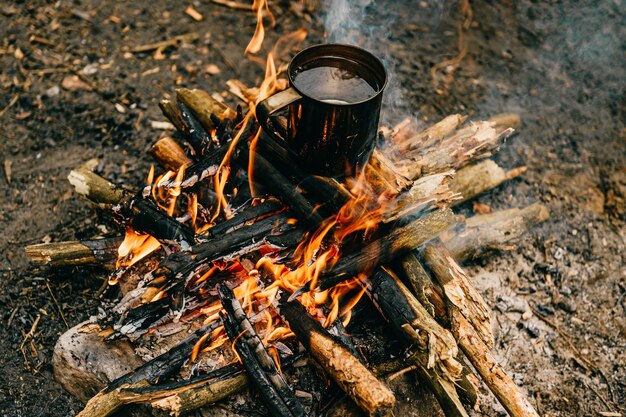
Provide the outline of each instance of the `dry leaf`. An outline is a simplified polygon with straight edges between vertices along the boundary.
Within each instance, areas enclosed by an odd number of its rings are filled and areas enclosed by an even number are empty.
[[[20,48],[19,47],[15,49],[14,53],[14,57],[19,61],[21,61],[24,57],[24,55]]]

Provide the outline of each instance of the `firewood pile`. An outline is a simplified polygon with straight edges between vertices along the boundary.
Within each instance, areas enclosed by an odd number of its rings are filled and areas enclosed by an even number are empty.
[[[400,399],[387,387],[388,377],[412,371],[430,387],[446,416],[465,416],[478,406],[479,377],[511,416],[537,416],[527,398],[494,357],[490,308],[459,264],[501,250],[509,250],[523,233],[549,216],[542,204],[461,218],[453,213],[453,207],[524,173],[525,167],[507,171],[489,159],[520,123],[518,116],[508,114],[473,123],[460,115],[451,115],[421,131],[406,123],[382,129],[377,148],[358,176],[340,181],[306,173],[286,145],[261,132],[254,118],[254,107],[232,109],[202,90],[178,89],[175,101],[164,100],[159,104],[167,120],[176,128],[175,134],[158,140],[149,151],[159,167],[150,172],[145,188],[136,191],[111,183],[97,173],[97,160],[72,170],[68,178],[77,193],[107,212],[126,228],[126,237],[41,244],[25,248],[34,263],[53,266],[98,265],[111,269],[99,314],[61,337],[54,356],[55,374],[69,391],[88,400],[80,416],[108,416],[130,404],[143,404],[176,416],[214,403],[251,385],[271,414],[277,416],[315,415],[316,402],[290,384],[290,374],[313,363],[368,415],[391,415]],[[346,329],[351,320],[358,320],[360,298],[367,297],[404,346],[403,356],[372,364]],[[234,82],[230,87],[249,103],[254,103],[259,92]],[[101,369],[107,359],[124,365]],[[275,129],[284,129],[284,120],[274,117]]]

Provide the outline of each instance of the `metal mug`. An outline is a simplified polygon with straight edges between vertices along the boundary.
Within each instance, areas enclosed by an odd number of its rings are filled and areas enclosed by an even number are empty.
[[[308,173],[335,177],[340,177],[353,174],[366,163],[373,150],[378,132],[378,127],[383,93],[387,80],[385,67],[377,57],[362,48],[350,45],[329,43],[312,46],[299,52],[291,61],[287,69],[290,87],[258,103],[256,110],[257,119],[264,131],[276,139],[284,140]],[[348,71],[364,80],[375,91],[371,97],[355,102],[327,102],[313,97],[297,85],[295,81],[299,72],[317,67],[334,67]],[[270,126],[272,114],[288,106],[287,128],[283,135]]]

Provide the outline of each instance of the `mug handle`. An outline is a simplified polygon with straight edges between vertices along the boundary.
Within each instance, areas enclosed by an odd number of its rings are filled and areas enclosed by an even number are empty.
[[[282,140],[286,140],[286,138],[282,138],[272,129],[270,129],[269,123],[268,123],[271,115],[281,109],[296,101],[300,100],[303,97],[292,87],[290,87],[269,97],[258,103],[255,110],[257,120],[265,132],[277,139]]]

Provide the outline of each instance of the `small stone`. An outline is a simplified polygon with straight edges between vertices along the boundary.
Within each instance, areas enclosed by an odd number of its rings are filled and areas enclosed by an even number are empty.
[[[57,85],[55,85],[50,88],[46,90],[45,94],[47,95],[45,96],[52,97],[57,96],[60,92],[60,87]]]

